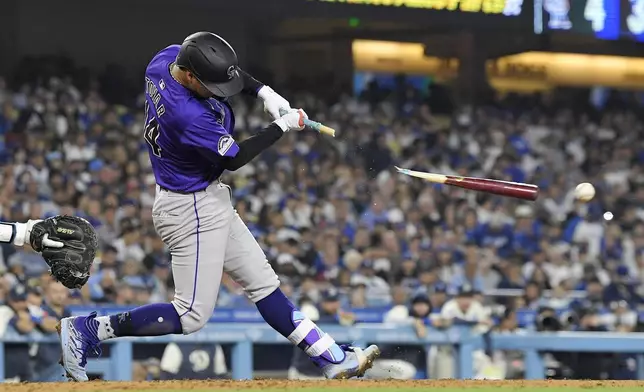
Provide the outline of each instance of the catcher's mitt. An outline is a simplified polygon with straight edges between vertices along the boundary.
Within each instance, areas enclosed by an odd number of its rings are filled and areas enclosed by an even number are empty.
[[[70,289],[81,288],[88,280],[91,268],[98,246],[98,240],[96,231],[90,223],[84,219],[78,217],[63,215],[49,218],[35,224],[30,232],[30,243],[34,250],[40,252],[50,268],[54,278]],[[43,247],[43,239],[46,234],[48,239],[64,243],[63,248]]]

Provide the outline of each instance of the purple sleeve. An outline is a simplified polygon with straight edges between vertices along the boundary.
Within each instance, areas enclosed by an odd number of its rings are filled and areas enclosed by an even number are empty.
[[[222,157],[234,158],[239,151],[239,147],[237,143],[222,125],[218,123],[217,119],[209,113],[205,113],[197,118],[193,123],[186,131],[183,136],[183,142],[196,148],[211,161],[215,161]]]

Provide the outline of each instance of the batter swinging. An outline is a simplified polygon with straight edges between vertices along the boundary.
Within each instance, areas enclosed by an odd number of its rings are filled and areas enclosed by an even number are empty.
[[[156,230],[171,251],[175,291],[173,303],[146,305],[125,313],[98,318],[95,312],[90,315],[63,319],[60,326],[63,365],[70,380],[88,381],[85,368],[89,350],[97,351],[100,341],[125,336],[153,336],[196,332],[206,324],[213,313],[223,270],[241,285],[268,324],[307,353],[327,378],[361,377],[380,353],[376,346],[361,349],[338,344],[295,308],[279,288],[279,281],[255,239],[232,207],[230,188],[218,180],[224,170],[237,170],[273,144],[287,131],[304,129],[305,111],[292,109],[287,101],[269,87],[263,85],[239,68],[236,53],[226,41],[213,33],[199,32],[187,37],[181,46],[173,45],[162,50],[152,59],[145,72],[146,91],[144,135],[158,186],[153,209],[153,219]],[[235,118],[226,98],[243,92],[262,99],[266,110],[276,121],[246,141],[237,143],[233,137]],[[288,111],[280,117],[280,109]]]

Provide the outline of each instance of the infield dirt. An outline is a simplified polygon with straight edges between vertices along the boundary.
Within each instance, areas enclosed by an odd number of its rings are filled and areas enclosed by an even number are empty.
[[[180,391],[249,390],[262,391],[297,390],[320,391],[332,389],[345,391],[369,388],[373,389],[399,391],[413,389],[423,389],[432,390],[437,389],[446,390],[476,389],[480,391],[492,391],[496,389],[505,389],[527,391],[547,391],[581,389],[608,390],[606,389],[634,390],[644,388],[644,381],[597,381],[547,380],[533,381],[527,380],[497,381],[475,380],[419,380],[405,381],[389,380],[312,381],[266,380],[237,381],[227,380],[187,380],[185,381],[136,382],[114,382],[96,381],[85,383],[49,383],[45,384],[37,383],[5,384],[0,387],[0,391],[15,392],[55,392],[78,391],[86,392],[109,391]]]

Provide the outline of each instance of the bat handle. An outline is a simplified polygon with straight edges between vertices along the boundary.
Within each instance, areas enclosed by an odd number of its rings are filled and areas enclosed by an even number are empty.
[[[327,135],[333,137],[335,137],[335,131],[334,129],[315,121],[309,119],[305,119],[304,122],[305,126],[307,126],[319,132]],[[288,112],[284,109],[280,109],[280,115],[284,115]]]

